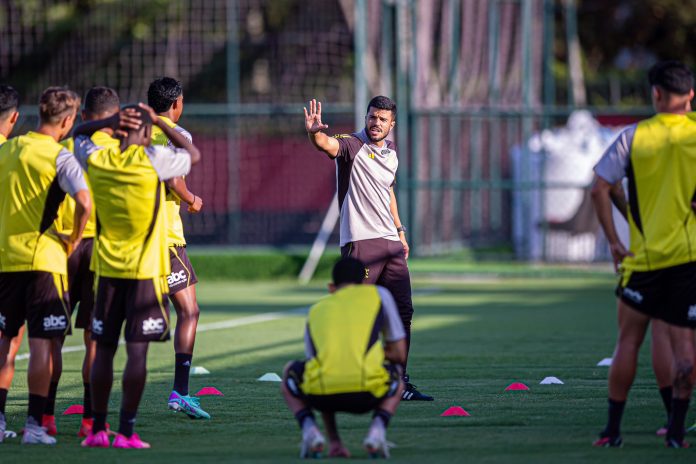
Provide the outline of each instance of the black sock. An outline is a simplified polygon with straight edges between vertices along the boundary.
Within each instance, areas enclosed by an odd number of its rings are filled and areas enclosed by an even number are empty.
[[[189,391],[189,375],[192,358],[192,354],[180,353],[176,353],[175,358],[175,374],[173,390],[174,390],[181,395],[188,395]]]
[[[671,412],[668,429],[667,436],[668,439],[675,439],[681,442],[684,438],[685,432],[685,422],[686,416],[689,406],[690,399],[683,399],[673,398],[671,408]]]
[[[51,381],[49,389],[49,393],[47,398],[46,405],[44,412],[45,415],[54,415],[55,411],[55,403],[57,392],[58,382]]]
[[[84,409],[83,414],[83,418],[87,419],[92,418],[91,399],[90,383],[83,383],[83,407]]]
[[[615,401],[609,398],[608,403],[609,403],[608,414],[608,424],[602,435],[610,437],[616,437],[620,436],[620,427],[622,419],[623,412],[627,401]]]
[[[664,387],[659,389],[660,394],[667,414],[668,420],[671,413],[672,399],[672,394],[673,390],[672,386],[667,386],[669,387]]]
[[[300,428],[302,429],[304,424],[305,420],[310,419],[315,422],[315,418],[310,408],[306,408],[299,411],[295,414],[295,416],[298,422]]]
[[[107,412],[103,413],[93,412],[94,419],[92,429],[92,433],[95,434],[100,431],[106,431],[106,422]]]
[[[39,395],[29,393],[28,412],[28,416],[34,419],[39,427],[42,423],[42,416],[45,410],[47,399],[46,397]]]
[[[8,394],[8,390],[6,389],[0,389],[0,414],[5,414],[6,403]]]
[[[382,409],[378,408],[379,409],[376,409],[373,415],[373,419],[379,417],[383,422],[385,428],[387,428],[389,424],[392,414]]]
[[[136,421],[136,412],[131,412],[121,409],[120,412],[119,433],[129,438],[133,435],[134,426]]]

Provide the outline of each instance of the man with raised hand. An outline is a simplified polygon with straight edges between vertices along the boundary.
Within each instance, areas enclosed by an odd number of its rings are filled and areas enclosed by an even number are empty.
[[[410,278],[407,262],[409,247],[405,234],[406,230],[399,217],[394,188],[398,163],[396,147],[393,142],[386,139],[396,122],[396,104],[387,97],[377,96],[368,103],[364,129],[357,133],[329,137],[324,132],[328,127],[321,120],[321,102],[312,99],[309,104],[309,111],[305,108],[305,126],[310,140],[314,147],[336,161],[338,199],[340,211],[340,244],[342,257],[354,257],[365,263],[365,283],[380,285],[388,289],[396,301],[407,338],[407,352],[410,345],[413,311]],[[411,383],[408,374],[404,372],[405,389],[401,398],[406,401],[433,401],[432,397],[422,393]]]
[[[684,442],[684,423],[693,385],[692,377],[695,357],[693,330],[696,326],[696,218],[691,203],[696,187],[696,122],[687,116],[694,93],[694,78],[692,72],[680,62],[668,61],[655,64],[649,73],[653,104],[657,112],[655,116],[626,128],[604,154],[595,167],[595,180],[592,194],[598,217],[608,240],[616,268],[621,270],[621,279],[617,288],[619,333],[609,377],[608,422],[594,446],[615,447],[622,445],[620,425],[628,394],[635,376],[639,349],[651,318],[663,319],[669,326],[669,336],[673,352],[674,374],[671,411],[666,438],[667,446],[677,448],[689,446]],[[611,208],[612,188],[624,178],[628,178],[628,214],[630,234],[630,250],[620,242],[613,222]]]
[[[176,329],[174,334],[175,364],[174,380],[171,394],[168,399],[168,408],[174,411],[180,411],[192,418],[210,419],[210,415],[200,407],[199,398],[189,395],[189,375],[193,354],[197,325],[200,312],[196,297],[195,285],[197,278],[186,252],[186,242],[180,212],[180,204],[183,200],[188,206],[188,212],[197,213],[202,207],[202,199],[188,190],[184,177],[176,177],[167,182],[168,191],[165,204],[167,219],[167,239],[171,268],[168,278],[171,299],[177,315]],[[177,124],[184,108],[182,84],[177,80],[166,76],[154,80],[148,88],[148,105],[152,107],[162,122],[192,143],[192,138],[190,133]],[[155,126],[152,132],[152,144],[173,147],[172,142],[162,130]]]
[[[50,87],[42,93],[39,103],[39,125],[37,130],[9,140],[0,147],[0,302],[0,329],[3,333],[0,343],[0,370],[5,365],[12,340],[26,320],[30,353],[28,372],[28,416],[24,429],[22,444],[55,444],[56,440],[47,434],[41,423],[49,391],[52,370],[51,351],[53,340],[62,338],[70,332],[67,287],[67,257],[79,246],[84,228],[91,210],[90,196],[82,171],[72,154],[58,143],[72,128],[80,102],[79,96],[66,88]],[[59,206],[67,192],[76,202],[73,230],[69,236],[58,233],[54,225]],[[0,428],[5,429],[5,419],[3,414],[0,418]]]
[[[383,286],[363,285],[365,264],[349,257],[342,259],[334,266],[329,290],[331,294],[310,308],[305,333],[306,360],[290,362],[285,368],[282,392],[288,406],[295,416],[302,431],[301,458],[318,457],[323,450],[325,441],[316,424],[312,409],[320,410],[330,441],[329,457],[350,457],[350,453],[342,442],[338,432],[335,415],[339,412],[362,414],[372,411],[374,415],[369,431],[362,444],[371,457],[389,457],[389,445],[386,439],[386,429],[400,401],[403,385],[400,378],[406,357],[406,336],[393,297]]]
[[[134,431],[136,416],[144,388],[147,374],[146,360],[149,343],[168,340],[170,335],[169,313],[167,299],[168,288],[166,278],[170,271],[166,242],[166,219],[163,207],[165,196],[163,181],[185,175],[200,158],[200,152],[185,138],[162,122],[150,107],[142,104],[124,108],[120,113],[110,118],[85,123],[75,129],[75,156],[89,176],[92,193],[98,213],[98,225],[93,254],[92,266],[96,281],[96,294],[92,320],[92,337],[98,343],[91,375],[91,395],[94,420],[91,432],[81,444],[85,447],[110,447],[106,424],[109,398],[113,382],[113,363],[124,321],[127,359],[122,382],[122,397],[118,432],[111,446],[115,448],[150,448]],[[98,147],[90,137],[96,131],[107,127],[116,130],[120,127],[127,129],[118,147]],[[157,125],[178,148],[151,146],[152,124]]]

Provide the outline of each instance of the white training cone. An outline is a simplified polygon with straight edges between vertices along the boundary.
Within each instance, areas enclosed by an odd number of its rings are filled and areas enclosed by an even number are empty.
[[[271,372],[272,373],[267,373],[263,375],[257,379],[258,381],[275,382],[280,382],[282,381],[281,377],[276,374]]]
[[[201,366],[195,366],[191,368],[190,373],[192,375],[205,375],[210,374],[210,371],[205,368]]]
[[[565,383],[559,379],[558,378],[553,376],[548,376],[550,377],[546,377],[539,383],[543,385],[558,384],[562,385]]]
[[[604,358],[596,365],[599,366],[607,366],[605,367],[611,366],[612,362],[612,358]]]

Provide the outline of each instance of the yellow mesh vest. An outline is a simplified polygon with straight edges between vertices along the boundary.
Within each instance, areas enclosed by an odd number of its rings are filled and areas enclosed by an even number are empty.
[[[696,217],[691,207],[691,199],[696,189],[696,120],[682,115],[662,113],[638,123],[632,145],[627,174],[629,182],[629,218],[631,251],[635,256],[626,258],[623,263],[625,269],[631,271],[644,271],[660,269],[696,261]]]
[[[167,193],[165,207],[167,218],[167,246],[185,245],[186,241],[184,235],[183,224],[180,215],[180,206],[181,200],[171,193]],[[169,140],[159,127],[153,125],[152,132],[152,145],[168,146]],[[168,126],[173,128],[178,126],[168,118],[163,116],[159,116]]]
[[[322,395],[357,392],[369,392],[379,398],[388,391],[389,375],[384,366],[384,353],[379,333],[374,327],[381,310],[381,300],[375,285],[353,285],[342,289],[319,302],[310,309],[308,320],[309,332],[317,355],[306,362],[302,390],[305,394]]]
[[[166,246],[166,220],[163,209],[164,199],[164,187],[142,146],[132,145],[122,152],[119,147],[103,148],[91,154],[87,161],[88,170],[97,216],[97,236],[92,257],[91,269],[100,276],[141,280],[155,278],[165,281],[162,287],[166,289],[166,276],[170,273],[170,263]]]
[[[54,220],[57,216],[59,205],[65,196],[58,184],[56,168],[56,159],[63,147],[55,141],[52,137],[34,132],[11,139],[0,146],[0,272],[42,271],[65,275],[67,271],[67,256],[64,246],[55,234]]]

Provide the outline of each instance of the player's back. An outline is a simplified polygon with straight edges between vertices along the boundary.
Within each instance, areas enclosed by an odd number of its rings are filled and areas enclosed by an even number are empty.
[[[57,159],[63,148],[49,136],[30,131],[28,134],[12,138],[0,146],[0,271],[17,271],[38,270],[66,274],[65,252],[62,245],[56,236],[47,232],[50,228],[57,214],[58,208],[65,195],[57,183]]]
[[[165,237],[165,219],[161,210],[164,199],[164,188],[149,158],[146,147],[132,145],[122,151],[119,147],[103,147],[91,153],[87,161],[87,170],[98,215],[97,243],[93,257],[93,271],[104,276],[136,279],[160,277],[169,273],[169,262],[166,258]]]
[[[631,233],[631,251],[637,256],[626,258],[625,265],[629,268],[644,270],[658,269],[696,261],[696,218],[691,207],[691,199],[696,188],[696,120],[683,115],[660,113],[636,125],[627,172],[629,183],[629,202]]]

